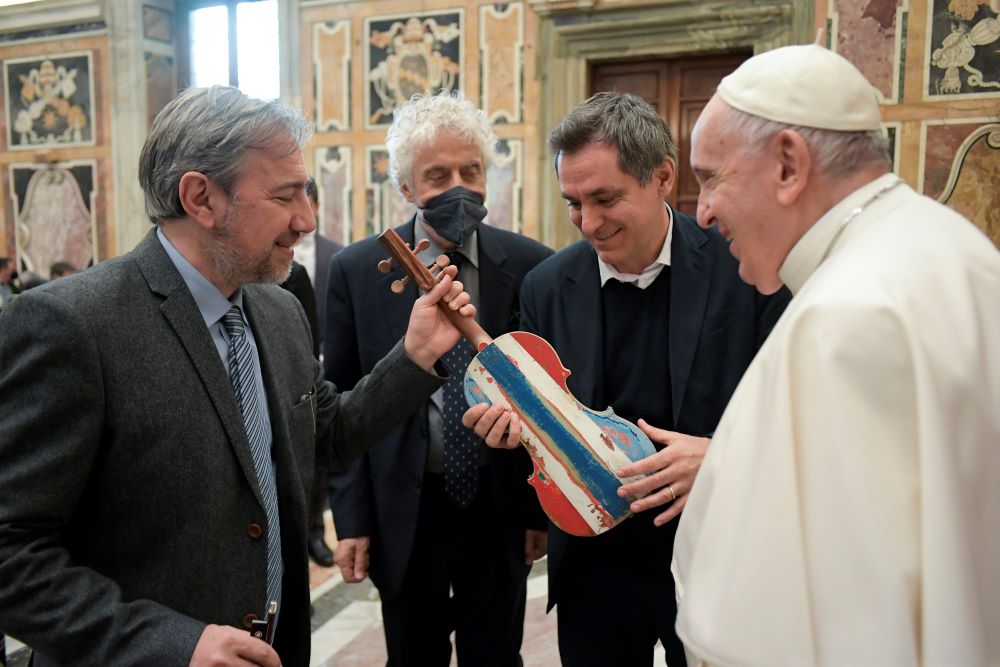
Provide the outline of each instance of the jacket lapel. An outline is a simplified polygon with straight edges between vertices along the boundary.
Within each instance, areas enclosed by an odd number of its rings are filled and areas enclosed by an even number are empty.
[[[708,238],[691,217],[674,210],[674,230],[671,252],[671,285],[669,347],[673,421],[677,424],[702,327],[708,300],[714,258],[703,250]]]
[[[230,381],[215,345],[194,300],[180,275],[158,240],[154,228],[135,249],[136,260],[152,292],[164,298],[160,310],[182,344],[217,413],[245,476],[259,501],[263,503],[246,437],[242,416]]]
[[[568,379],[568,385],[579,402],[594,410],[602,410],[608,406],[599,387],[603,385],[604,369],[603,311],[600,281],[596,254],[589,245],[582,249],[578,259],[561,278],[559,305],[561,315],[554,324],[562,328],[558,333],[559,347],[557,351],[563,364],[571,373]]]
[[[479,302],[480,310],[478,319],[482,327],[492,336],[497,336],[508,331],[512,328],[510,317],[515,296],[516,277],[502,267],[508,256],[497,239],[494,230],[485,225],[480,225],[478,232],[479,256]]]

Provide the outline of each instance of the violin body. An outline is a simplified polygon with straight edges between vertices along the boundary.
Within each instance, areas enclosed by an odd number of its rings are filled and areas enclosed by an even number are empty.
[[[464,393],[469,404],[499,403],[510,408],[519,416],[522,425],[521,442],[534,461],[534,469],[528,481],[534,488],[544,511],[561,530],[576,536],[593,536],[607,531],[631,515],[629,506],[635,498],[621,498],[616,494],[621,485],[638,478],[619,478],[615,472],[623,466],[655,453],[655,446],[637,426],[615,415],[611,409],[596,413],[579,403],[568,390],[566,379],[570,373],[561,363],[554,349],[542,337],[524,332],[508,333],[494,340],[470,317],[464,317],[441,302],[442,311],[478,352],[464,375]],[[393,292],[401,293],[409,279],[425,292],[431,289],[450,260],[442,254],[430,267],[421,263],[416,253],[390,228],[378,237],[393,259],[379,262],[379,270],[384,273],[391,272],[396,261],[407,276],[392,283]],[[427,247],[426,240],[415,249],[419,252]]]
[[[521,420],[521,442],[533,459],[534,469],[528,481],[534,488],[547,515],[563,531],[576,536],[591,536],[607,531],[631,515],[629,505],[635,498],[620,498],[616,492],[622,484],[637,478],[619,478],[615,472],[624,465],[655,453],[655,446],[637,426],[619,417],[609,408],[602,412],[593,411],[577,401],[567,387],[566,380],[570,373],[561,363],[555,350],[542,338],[526,332],[513,332],[499,337],[481,347],[465,373],[465,396],[470,405],[499,402],[513,410]]]

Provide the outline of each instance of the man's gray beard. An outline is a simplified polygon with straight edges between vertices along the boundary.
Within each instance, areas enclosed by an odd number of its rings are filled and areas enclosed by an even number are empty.
[[[283,283],[290,276],[291,264],[283,267],[275,265],[270,259],[270,249],[259,259],[246,257],[233,247],[233,235],[231,231],[234,225],[239,224],[235,219],[239,211],[235,205],[228,209],[222,224],[213,229],[207,249],[215,272],[224,282],[242,285],[252,283]]]

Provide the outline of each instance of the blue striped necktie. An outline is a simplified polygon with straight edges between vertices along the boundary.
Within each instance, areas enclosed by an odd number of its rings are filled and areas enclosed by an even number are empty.
[[[237,401],[240,407],[262,497],[267,521],[267,598],[264,605],[265,611],[269,601],[281,601],[282,562],[280,528],[275,476],[271,457],[261,418],[261,406],[257,396],[252,349],[246,334],[244,320],[239,306],[233,305],[223,317],[223,324],[229,337],[228,351],[229,373]]]

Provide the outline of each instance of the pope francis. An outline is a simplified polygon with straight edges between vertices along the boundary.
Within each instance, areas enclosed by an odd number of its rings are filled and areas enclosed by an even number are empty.
[[[874,89],[848,60],[819,46],[793,46],[757,55],[724,79],[693,130],[691,164],[701,186],[697,222],[720,227],[740,263],[740,276],[767,294],[786,284],[795,296],[740,383],[719,425],[683,512],[675,543],[673,567],[679,601],[677,628],[691,664],[775,666],[1000,665],[1000,252],[975,226],[955,212],[915,192],[890,172]],[[621,471],[623,476],[646,471],[641,461]],[[633,504],[636,511],[658,504],[654,497]],[[627,495],[643,488],[637,482],[622,488]]]

